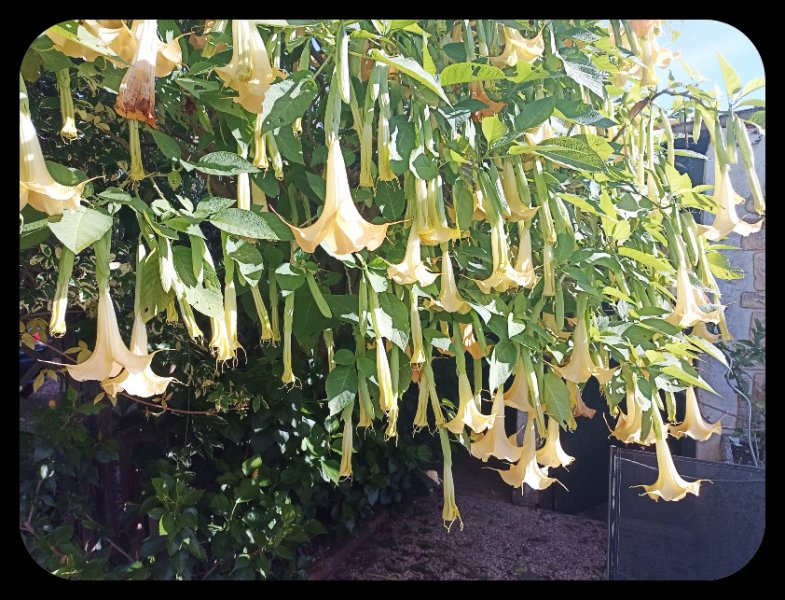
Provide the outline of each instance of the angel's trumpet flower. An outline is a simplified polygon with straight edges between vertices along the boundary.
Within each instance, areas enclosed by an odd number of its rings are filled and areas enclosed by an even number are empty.
[[[480,122],[483,118],[497,114],[506,107],[506,103],[493,101],[487,95],[481,81],[477,81],[469,84],[471,98],[479,100],[489,107],[472,113],[472,117],[475,122]]]
[[[139,43],[131,65],[123,77],[115,103],[115,109],[118,114],[126,118],[144,122],[155,128],[156,124],[154,111],[155,101],[155,71],[158,52],[157,20],[144,20],[139,27]]]
[[[264,43],[253,20],[242,20],[234,19],[232,23],[233,49],[231,61],[227,66],[215,68],[216,72],[227,85],[238,92],[239,96],[233,99],[251,113],[261,113],[265,95],[275,77]]]
[[[66,247],[62,247],[60,258],[59,258],[57,283],[55,295],[52,305],[51,319],[49,329],[50,335],[54,337],[62,337],[66,332],[66,327],[65,316],[67,307],[68,293],[68,289],[73,269],[75,254]]]
[[[573,416],[578,417],[580,416],[592,419],[596,413],[596,410],[589,407],[584,403],[580,390],[574,382],[568,381],[566,384],[572,407]]]
[[[69,70],[69,68],[57,70],[56,78],[60,101],[60,105],[62,124],[60,132],[61,137],[70,140],[76,139],[78,135],[75,122],[73,100],[71,95],[70,84],[71,80]]]
[[[715,186],[713,196],[714,201],[719,205],[719,209],[711,226],[699,225],[698,230],[709,240],[714,241],[723,238],[732,233],[737,233],[745,237],[760,230],[763,223],[763,218],[754,224],[743,221],[739,218],[735,207],[735,201],[736,195],[731,182],[729,165],[720,166],[720,160],[715,160]]]
[[[524,138],[529,145],[536,145],[546,140],[554,137],[554,133],[550,123],[550,119],[546,119],[542,124],[528,131],[524,134]]]
[[[31,118],[27,92],[20,74],[20,172],[19,176],[20,198],[20,211],[28,203],[35,209],[48,215],[62,214],[64,209],[78,210],[87,181],[82,182],[75,186],[61,185],[54,180],[48,171],[34,125]]]
[[[437,306],[448,312],[455,313],[465,314],[471,310],[469,305],[461,295],[456,284],[449,252],[443,250],[442,259],[441,288],[439,298],[433,301],[429,300],[427,304],[428,308]]]
[[[457,506],[455,500],[455,493],[452,472],[451,450],[449,446],[449,436],[446,430],[442,429],[439,431],[444,463],[443,476],[443,481],[444,503],[442,516],[445,523],[445,527],[449,530],[456,518],[460,524],[461,530],[463,530],[463,523]]]
[[[518,364],[515,371],[513,382],[510,388],[504,392],[504,401],[505,405],[530,414],[536,413],[536,409],[532,406],[529,395],[529,389],[522,359]]]
[[[308,227],[300,228],[289,225],[298,246],[308,253],[313,253],[320,244],[332,254],[345,255],[366,248],[370,251],[377,249],[384,241],[389,224],[374,225],[368,222],[360,215],[352,199],[347,177],[345,165],[337,136],[329,141],[327,164],[325,204],[317,221]]]
[[[461,337],[464,350],[470,354],[472,358],[478,360],[486,356],[490,348],[486,343],[486,352],[483,352],[482,348],[478,342],[474,333],[474,325],[470,323],[471,324],[460,324]]]
[[[410,293],[410,318],[411,328],[412,350],[410,359],[410,363],[416,371],[419,367],[426,360],[424,348],[423,344],[422,327],[419,315],[418,300],[418,296],[415,290],[411,288]]]
[[[415,180],[415,188],[417,196],[417,230],[422,243],[430,246],[447,243],[460,237],[460,229],[448,227],[442,196],[442,182],[441,175],[437,177],[426,182],[417,178]]]
[[[445,425],[452,433],[459,434],[463,432],[464,426],[468,426],[474,433],[479,433],[489,428],[493,423],[494,417],[482,414],[473,394],[466,372],[464,351],[462,345],[456,344],[456,370],[458,378],[458,387],[459,405],[454,419]],[[456,321],[454,325],[454,339],[459,339],[459,334],[465,330],[464,326]]]
[[[503,192],[511,213],[509,220],[519,222],[532,218],[537,211],[538,207],[528,207],[522,200],[519,192],[515,174],[515,169],[512,160],[504,160],[501,176],[501,180]]]
[[[284,370],[282,376],[282,382],[286,385],[290,385],[295,388],[300,380],[294,375],[292,365],[292,332],[294,309],[294,297],[295,291],[286,296],[284,303],[284,320],[283,343],[283,356]]]
[[[658,80],[655,71],[655,67],[667,68],[673,59],[680,57],[680,51],[674,52],[668,49],[660,47],[657,38],[660,32],[661,20],[646,19],[648,20],[630,20],[631,28],[640,47],[640,56],[642,63],[630,61],[626,67],[621,67],[619,73],[612,78],[613,84],[620,87],[624,85],[628,79],[639,80],[642,86],[655,86]]]
[[[655,441],[656,437],[653,426],[650,430],[646,438],[642,440],[642,422],[643,412],[636,399],[636,386],[627,384],[626,393],[626,403],[627,411],[626,415],[620,411],[617,423],[611,435],[620,441],[627,444],[631,443],[635,443],[643,445],[649,445]],[[654,412],[658,414],[656,407]]]
[[[555,468],[569,466],[575,459],[564,451],[560,443],[560,428],[557,420],[549,416],[548,422],[546,442],[543,447],[536,451],[536,458],[537,462],[544,466]]]
[[[695,324],[692,331],[692,335],[700,337],[713,344],[720,339],[720,335],[710,332],[705,322],[701,321]]]
[[[671,314],[665,320],[678,327],[690,327],[700,322],[707,322],[718,323],[720,318],[720,309],[715,309],[710,312],[705,312],[699,307],[709,304],[709,300],[703,291],[692,285],[689,278],[689,272],[685,261],[681,261],[677,273],[677,285],[676,304]]]
[[[534,490],[543,490],[559,480],[548,476],[548,467],[540,467],[537,462],[536,455],[536,438],[535,419],[530,415],[527,419],[527,423],[524,435],[524,439],[520,459],[507,470],[497,470],[504,481],[515,488],[520,488],[525,483]]]
[[[533,287],[537,280],[535,272],[532,254],[531,233],[529,224],[524,221],[518,221],[518,229],[520,242],[518,248],[514,270],[522,276],[527,282],[523,287]]]
[[[344,421],[343,437],[342,444],[341,461],[338,476],[339,480],[352,477],[353,432],[352,423],[352,412],[355,402],[351,402],[343,411],[341,415]]]
[[[197,323],[191,307],[184,299],[184,295],[177,297],[178,304],[189,336],[192,340],[198,341],[203,337],[203,333]]]
[[[643,487],[646,495],[655,500],[677,501],[683,499],[688,493],[698,496],[701,482],[706,480],[697,480],[693,482],[687,482],[677,473],[667,442],[667,432],[663,425],[659,411],[655,409],[653,417],[658,423],[661,434],[656,439],[656,449],[657,463],[659,472],[657,480],[652,485],[641,485],[632,487]],[[652,430],[656,429],[653,425]]]
[[[579,315],[578,322],[573,337],[573,347],[569,363],[561,367],[555,366],[553,368],[556,373],[564,379],[576,383],[583,383],[587,381],[596,369],[596,367],[592,361],[589,350],[589,342],[587,328],[585,319]]]
[[[519,61],[531,64],[538,58],[542,56],[544,51],[544,41],[542,33],[537,34],[534,38],[528,39],[522,36],[520,32],[505,25],[503,29],[504,37],[504,49],[501,55],[497,57],[490,57],[490,63],[497,67],[516,66]]]
[[[478,442],[472,443],[470,453],[475,457],[487,462],[490,456],[513,462],[519,459],[523,448],[514,444],[515,434],[508,438],[505,432],[504,422],[505,418],[504,411],[504,401],[503,386],[499,386],[494,397],[492,412],[493,422],[491,427]]]
[[[510,262],[509,251],[506,234],[504,230],[504,221],[498,216],[491,225],[491,244],[493,264],[493,270],[490,276],[484,280],[476,280],[477,285],[483,293],[488,294],[494,290],[498,292],[505,292],[511,288],[532,286],[533,282],[532,271],[527,275],[517,271]]]
[[[377,379],[380,393],[379,400],[380,407],[384,412],[388,413],[394,409],[397,405],[397,399],[392,389],[392,378],[390,370],[389,362],[381,336],[378,336],[376,346],[376,357]]]
[[[721,418],[712,424],[707,424],[704,420],[701,414],[695,392],[693,386],[686,389],[686,411],[684,421],[679,425],[669,425],[670,434],[678,439],[685,435],[697,441],[705,441],[709,439],[713,433],[721,434],[722,430]]]
[[[388,267],[387,271],[388,275],[392,280],[401,285],[410,285],[416,282],[423,287],[431,285],[439,275],[439,273],[433,273],[427,269],[421,258],[421,242],[415,226],[412,226],[409,232],[406,249],[406,253],[402,262]]]

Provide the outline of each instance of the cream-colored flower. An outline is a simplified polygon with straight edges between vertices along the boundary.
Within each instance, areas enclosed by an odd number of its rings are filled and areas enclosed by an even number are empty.
[[[678,439],[685,435],[697,441],[705,441],[709,439],[712,434],[722,434],[722,426],[721,419],[710,425],[705,422],[701,414],[695,392],[693,386],[686,389],[686,409],[684,421],[678,425],[669,425],[670,434]]]
[[[725,237],[733,232],[745,237],[760,230],[763,223],[763,219],[758,220],[755,224],[746,222],[739,218],[735,208],[736,196],[730,177],[730,166],[720,167],[720,161],[715,159],[715,186],[713,196],[715,203],[719,205],[719,209],[711,226],[698,225],[698,229],[708,240],[715,241]]]
[[[509,249],[503,219],[497,218],[491,227],[491,243],[493,266],[493,270],[490,276],[484,280],[474,280],[477,285],[483,293],[488,294],[494,290],[498,292],[505,292],[511,288],[519,287],[528,287],[533,285],[534,275],[533,270],[523,273],[516,270],[510,262],[509,255]]]
[[[226,323],[224,319],[210,317],[211,331],[211,337],[208,346],[212,349],[212,353],[215,355],[216,361],[224,362],[235,358],[234,351],[228,337],[227,332]]]
[[[579,317],[577,325],[573,335],[573,346],[569,363],[563,366],[554,366],[553,369],[557,374],[566,380],[576,383],[584,383],[589,379],[597,368],[592,361],[589,350],[589,341],[586,323],[584,318]]]
[[[458,389],[459,405],[454,419],[445,426],[452,432],[456,434],[462,433],[465,425],[478,434],[487,429],[493,424],[494,416],[482,414],[473,394],[466,372],[464,349],[456,344],[458,354],[456,358],[456,369],[458,380]],[[463,324],[458,324],[458,328],[462,333],[466,331]]]
[[[592,419],[596,413],[596,410],[589,407],[583,401],[581,393],[576,383],[567,380],[566,384],[571,402],[573,416],[578,417],[580,416]]]
[[[505,405],[530,414],[535,413],[535,409],[532,405],[530,399],[528,383],[524,369],[524,364],[521,359],[515,369],[513,382],[510,388],[504,392],[504,401]]]
[[[546,140],[554,137],[554,133],[550,124],[550,119],[546,119],[543,123],[524,134],[524,138],[529,145],[536,145]]]
[[[649,445],[655,441],[656,437],[652,426],[646,438],[642,440],[642,419],[644,412],[638,404],[636,397],[636,386],[631,386],[628,384],[626,392],[626,403],[627,411],[626,415],[620,411],[616,426],[611,435],[620,441],[627,444],[631,443],[635,443],[643,445]],[[656,407],[653,412],[658,413]]]
[[[460,323],[461,336],[464,350],[470,354],[472,358],[478,360],[484,358],[490,352],[491,346],[490,344],[486,344],[486,352],[483,352],[481,347],[476,338],[473,323],[466,324]]]
[[[659,412],[655,408],[653,418],[657,420],[662,433],[656,440],[656,449],[657,463],[659,471],[657,480],[652,485],[641,485],[632,487],[643,487],[646,495],[655,500],[677,501],[683,499],[688,493],[698,496],[701,482],[706,480],[699,480],[692,482],[685,481],[677,472],[667,442],[667,431],[664,426]]]
[[[123,77],[115,103],[115,109],[118,114],[128,119],[138,120],[146,123],[153,127],[157,127],[154,113],[155,99],[155,73],[158,51],[157,20],[144,20],[139,26],[139,43],[131,65]]]
[[[504,49],[501,55],[489,58],[491,64],[498,67],[512,66],[516,66],[519,61],[531,64],[538,58],[542,56],[544,51],[544,41],[542,33],[538,33],[534,38],[526,38],[517,30],[504,26],[503,30],[504,38]]]
[[[515,433],[508,438],[505,431],[504,423],[505,419],[503,386],[499,386],[494,397],[492,412],[493,422],[490,429],[484,434],[480,441],[472,443],[470,453],[475,457],[487,462],[490,456],[513,462],[519,459],[523,448],[515,445]]]
[[[339,480],[352,477],[352,463],[353,443],[352,410],[355,402],[351,402],[342,412],[342,416],[344,424],[342,444],[341,461],[339,471]]]
[[[215,68],[216,72],[227,85],[237,91],[240,95],[233,99],[251,113],[262,113],[264,97],[275,77],[264,43],[254,21],[234,19],[232,23],[233,49],[231,61],[227,66]]]
[[[388,267],[387,271],[388,275],[392,280],[401,285],[410,285],[416,282],[423,287],[431,285],[439,275],[428,270],[421,258],[421,247],[420,238],[416,230],[416,227],[412,226],[409,232],[406,249],[406,253],[402,262]]]
[[[376,348],[376,357],[377,379],[380,394],[379,399],[379,404],[382,411],[388,413],[394,409],[397,405],[397,398],[393,392],[392,387],[392,380],[389,363],[386,351],[381,337],[377,337]]]
[[[441,429],[440,432],[440,440],[442,448],[444,464],[443,473],[443,486],[444,502],[442,515],[445,523],[445,527],[449,530],[456,518],[460,523],[461,530],[463,530],[463,524],[455,499],[455,493],[452,472],[451,450],[449,446],[449,436],[446,430]]]
[[[530,219],[536,214],[538,207],[527,207],[522,200],[519,192],[512,160],[504,159],[501,176],[501,180],[503,192],[511,213],[509,220],[519,222]]]
[[[62,337],[66,332],[66,325],[65,316],[67,307],[68,295],[68,290],[73,269],[75,254],[67,248],[63,246],[58,265],[58,275],[55,296],[52,302],[51,318],[49,328],[49,332],[52,337]]]
[[[709,332],[706,322],[700,321],[695,324],[692,331],[692,335],[700,337],[713,344],[720,339],[720,335]]]
[[[426,304],[428,308],[437,306],[448,312],[455,313],[466,314],[471,308],[461,295],[456,284],[449,252],[443,250],[442,259],[441,288],[438,300],[429,300]]]
[[[426,359],[423,342],[422,329],[419,313],[418,302],[418,296],[414,289],[410,289],[410,318],[411,328],[412,350],[410,359],[410,363],[416,371]]]
[[[686,262],[682,261],[679,266],[677,276],[676,304],[671,314],[665,320],[677,327],[690,327],[700,322],[707,322],[718,323],[720,310],[716,308],[710,312],[703,312],[700,307],[709,304],[709,300],[703,291],[692,285],[689,278],[689,273]]]
[[[443,201],[441,197],[442,191],[442,180],[440,175],[433,179],[425,181],[415,177],[416,208],[417,212],[416,227],[421,243],[431,246],[447,243],[460,237],[460,229],[449,227],[444,209]]]
[[[525,483],[531,488],[537,490],[543,490],[559,480],[548,476],[548,467],[540,467],[537,462],[536,453],[536,438],[535,419],[530,415],[527,419],[527,423],[524,435],[524,439],[520,458],[516,464],[505,470],[497,470],[504,481],[515,488],[520,488]]]
[[[62,214],[64,209],[78,210],[82,199],[81,195],[88,181],[84,181],[75,186],[61,185],[54,180],[48,171],[35,128],[30,115],[29,102],[25,86],[20,74],[20,142],[19,146],[20,160],[19,186],[20,190],[20,211],[28,203],[35,209],[48,215]]]
[[[360,215],[352,199],[347,176],[345,164],[337,137],[329,142],[327,164],[325,204],[317,221],[308,227],[300,228],[289,225],[294,235],[296,244],[306,252],[313,253],[319,244],[332,254],[345,255],[366,248],[370,251],[376,250],[384,241],[389,224],[374,225],[368,222]]]
[[[560,443],[560,428],[556,419],[549,417],[548,421],[546,441],[542,448],[536,451],[536,458],[537,462],[544,466],[555,468],[569,466],[575,459],[564,451]]]

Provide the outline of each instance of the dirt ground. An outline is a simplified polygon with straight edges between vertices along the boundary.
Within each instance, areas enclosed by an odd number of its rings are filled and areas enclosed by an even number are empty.
[[[482,464],[472,458],[456,456],[454,471],[457,502],[465,526],[462,532],[457,521],[449,533],[441,523],[442,495],[441,487],[419,497],[410,505],[391,515],[365,542],[353,551],[331,575],[329,579],[346,580],[516,580],[565,579],[594,580],[604,578],[607,536],[605,522],[511,503],[511,490],[495,472],[482,468]]]

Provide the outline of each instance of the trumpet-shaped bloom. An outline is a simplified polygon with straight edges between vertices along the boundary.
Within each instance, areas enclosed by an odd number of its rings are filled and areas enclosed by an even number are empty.
[[[514,374],[513,382],[510,388],[504,392],[504,401],[505,405],[530,414],[534,414],[535,410],[530,401],[529,388],[524,368],[524,361],[519,361]]]
[[[451,468],[452,464],[451,457],[451,450],[449,446],[449,438],[448,433],[444,430],[440,430],[440,440],[442,448],[444,465],[443,472],[443,486],[444,502],[442,515],[445,523],[445,527],[449,530],[456,518],[460,523],[461,530],[463,530],[463,524],[455,499],[455,492]]]
[[[472,443],[470,453],[475,457],[487,462],[490,456],[509,461],[514,462],[520,458],[522,449],[513,442],[515,434],[508,438],[505,432],[504,421],[504,401],[503,386],[499,386],[494,398],[492,412],[493,422],[491,427],[478,442]]]
[[[387,414],[397,406],[397,398],[393,392],[392,387],[392,380],[389,363],[382,339],[378,336],[376,344],[376,357],[377,379],[380,394],[379,399],[380,408]]]
[[[416,370],[426,359],[423,343],[422,328],[419,315],[418,302],[418,297],[415,291],[411,289],[410,308],[411,338],[412,340],[412,351],[410,359],[410,364],[414,366]]]
[[[469,380],[465,371],[458,371],[458,384],[459,406],[454,419],[447,423],[446,427],[452,432],[456,434],[462,433],[465,425],[477,434],[492,426],[495,417],[492,415],[484,415],[479,409],[474,398]]]
[[[118,375],[125,369],[131,373],[140,373],[149,368],[153,354],[136,354],[130,350],[123,341],[119,330],[108,284],[99,289],[99,294],[97,314],[97,333],[94,351],[88,359],[81,363],[74,365],[65,365],[69,373],[76,381],[98,380],[102,382],[107,379]]]
[[[586,323],[584,318],[579,318],[573,337],[573,347],[569,363],[561,367],[553,366],[554,371],[564,379],[576,383],[584,383],[589,379],[597,368],[592,361],[589,350],[589,341]]]
[[[546,442],[543,447],[536,451],[536,458],[537,462],[544,466],[555,468],[569,466],[575,459],[564,451],[560,443],[560,428],[558,422],[553,418],[548,419]]]
[[[347,177],[345,164],[338,139],[334,138],[329,143],[327,166],[325,203],[318,220],[308,227],[300,228],[289,225],[300,248],[309,253],[313,253],[319,244],[332,254],[345,255],[366,248],[370,251],[377,249],[384,241],[389,224],[374,225],[368,222],[360,215],[352,199]]]
[[[448,312],[464,314],[470,311],[470,307],[458,290],[455,280],[450,257],[448,251],[443,251],[442,256],[442,272],[440,296],[437,300],[428,301],[428,307],[437,306]]]
[[[142,121],[156,128],[156,123],[154,111],[155,101],[155,72],[158,53],[157,20],[145,20],[139,27],[139,43],[131,65],[123,77],[115,103],[115,109],[118,114],[126,118]]]
[[[688,493],[698,496],[701,482],[706,480],[699,480],[692,482],[685,481],[677,472],[667,443],[667,432],[663,425],[659,411],[655,409],[653,417],[658,421],[663,435],[656,438],[656,449],[657,463],[659,472],[657,480],[652,485],[641,485],[632,487],[643,487],[646,495],[655,500],[677,501],[683,499]]]
[[[68,293],[68,289],[73,269],[74,260],[75,256],[73,252],[64,246],[61,251],[58,267],[58,275],[55,296],[52,302],[52,307],[50,324],[49,328],[50,334],[54,337],[62,337],[66,332],[66,326],[65,315],[67,307]]]
[[[406,253],[402,262],[391,266],[387,268],[388,275],[392,280],[401,285],[410,285],[416,282],[423,287],[432,284],[439,275],[428,270],[421,259],[421,251],[420,238],[414,226],[410,228],[406,249]]]
[[[692,335],[700,337],[711,343],[714,343],[720,339],[720,335],[709,332],[706,322],[700,321],[695,324],[692,331]]]
[[[527,422],[520,459],[507,470],[497,470],[504,481],[515,488],[520,488],[525,483],[534,490],[543,490],[559,480],[548,476],[548,467],[540,467],[537,462],[536,453],[536,440],[535,419],[530,416]]]
[[[462,342],[464,350],[470,354],[472,358],[478,360],[486,356],[488,351],[490,351],[490,345],[486,344],[486,352],[484,353],[474,334],[473,323],[465,324],[461,323],[460,327]]]
[[[491,226],[491,244],[493,264],[493,270],[490,276],[484,280],[476,280],[477,285],[483,293],[488,294],[493,290],[505,293],[508,289],[521,286],[525,287],[533,285],[534,274],[531,270],[527,273],[518,272],[510,262],[508,245],[504,227],[504,221],[499,217]]]
[[[655,441],[656,437],[652,426],[646,438],[642,440],[642,422],[643,412],[636,399],[636,393],[635,386],[628,386],[626,392],[626,400],[627,414],[619,412],[619,417],[616,426],[611,435],[620,441],[627,444],[631,443],[635,443],[643,445],[649,445]],[[654,412],[658,414],[656,407]]]
[[[506,26],[503,28],[504,36],[504,49],[501,55],[489,58],[491,64],[498,67],[515,66],[520,61],[531,64],[538,58],[542,56],[544,51],[544,42],[542,33],[537,34],[534,38],[528,39],[522,36],[521,32]]]
[[[230,63],[223,67],[216,68],[216,72],[227,85],[237,91],[240,95],[233,99],[251,113],[261,113],[265,95],[275,77],[264,43],[254,21],[250,20],[232,20],[233,51]]]
[[[353,402],[345,408],[342,414],[344,421],[343,437],[342,444],[341,461],[339,471],[339,480],[352,477],[352,464],[353,442],[352,413],[354,402]]]
[[[235,358],[235,354],[227,334],[226,323],[224,319],[210,317],[211,329],[211,337],[208,346],[212,349],[217,361],[224,362]]]
[[[536,145],[546,140],[554,137],[554,133],[550,124],[550,119],[546,119],[543,123],[524,134],[524,138],[529,145]]]
[[[630,79],[639,80],[642,86],[651,86],[656,85],[658,79],[655,73],[655,67],[667,68],[672,60],[681,56],[679,51],[673,52],[668,49],[660,47],[657,38],[660,32],[661,20],[648,20],[630,20],[634,35],[638,38],[641,51],[641,63],[629,61],[625,61],[625,65],[620,68],[619,73],[612,78],[613,85],[621,87]]]
[[[531,219],[537,211],[539,207],[527,207],[523,202],[519,193],[515,175],[515,170],[511,160],[504,160],[501,178],[503,192],[511,213],[510,220],[520,222],[524,220]]]
[[[20,190],[20,210],[28,203],[38,211],[51,215],[63,214],[63,209],[78,210],[87,180],[75,186],[61,185],[54,180],[48,171],[35,128],[30,115],[28,96],[20,75],[20,142],[19,146],[20,160],[19,186]]]
[[[755,223],[748,223],[739,218],[735,206],[736,195],[731,182],[728,165],[723,168],[719,167],[719,161],[715,161],[715,186],[713,196],[714,201],[719,205],[719,209],[711,226],[699,225],[698,230],[709,240],[714,241],[723,238],[732,233],[737,233],[745,237],[760,230],[763,223],[763,218]]]
[[[480,122],[484,118],[498,113],[506,107],[506,103],[493,101],[487,95],[481,81],[477,81],[469,84],[471,98],[479,100],[489,107],[472,113],[472,117],[475,122]]]
[[[572,407],[573,416],[578,417],[580,416],[592,419],[596,413],[596,410],[589,407],[584,403],[580,390],[574,382],[568,381],[566,384],[570,398]]]
[[[708,322],[719,323],[720,310],[716,309],[706,313],[699,307],[709,304],[709,300],[704,292],[691,284],[686,263],[682,261],[679,266],[677,274],[677,285],[676,304],[671,314],[664,319],[677,327],[690,327],[700,322]]]
[[[712,424],[706,423],[701,415],[694,388],[690,387],[686,391],[686,411],[684,421],[679,425],[670,425],[669,430],[671,434],[678,439],[685,435],[697,441],[705,441],[709,439],[712,434],[721,434],[722,430],[721,418]]]
[[[420,240],[423,244],[431,246],[447,243],[460,237],[460,229],[449,227],[444,209],[443,201],[441,197],[442,189],[442,178],[438,176],[426,182],[416,177],[415,182],[415,190],[417,202],[417,218],[416,225]]]

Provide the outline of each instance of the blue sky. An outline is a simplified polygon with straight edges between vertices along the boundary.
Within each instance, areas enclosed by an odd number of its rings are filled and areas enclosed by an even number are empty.
[[[752,79],[765,76],[761,58],[753,43],[740,31],[731,25],[719,21],[690,19],[691,20],[669,20],[664,24],[663,33],[658,40],[661,46],[681,51],[681,58],[710,81],[705,82],[700,86],[711,90],[715,81],[724,94],[724,85],[716,52],[721,52],[723,56],[737,72],[743,84]],[[674,60],[668,68],[679,81],[689,81],[689,76],[679,60]],[[765,87],[749,95],[748,98],[765,98]],[[679,36],[672,42],[672,32],[680,32]]]

